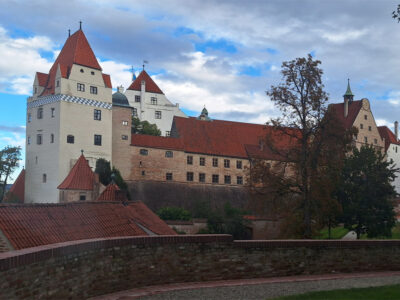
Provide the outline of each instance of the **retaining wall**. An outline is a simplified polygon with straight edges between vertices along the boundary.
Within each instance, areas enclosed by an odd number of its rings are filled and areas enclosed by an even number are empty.
[[[233,241],[231,235],[197,235],[195,236],[161,236],[116,238],[85,240],[50,245],[4,253],[0,253],[0,299],[83,299],[89,297],[137,287],[177,282],[185,282],[295,275],[300,274],[320,274],[338,272],[351,272],[400,270],[400,240],[360,241],[287,240],[283,241]]]

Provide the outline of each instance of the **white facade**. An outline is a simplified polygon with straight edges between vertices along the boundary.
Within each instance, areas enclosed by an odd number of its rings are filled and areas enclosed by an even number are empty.
[[[187,117],[179,108],[179,104],[172,104],[164,94],[148,92],[146,90],[146,81],[141,81],[141,91],[126,89],[125,94],[128,99],[130,106],[132,106],[136,115],[141,121],[145,120],[152,124],[156,124],[161,131],[161,136],[169,136],[173,119],[174,116]]]
[[[400,145],[394,144],[390,144],[386,152],[388,161],[393,160],[393,164],[394,163],[396,168],[400,168]],[[399,171],[396,175],[398,176],[393,183],[394,187],[395,185],[396,192],[400,194],[400,173]]]
[[[73,63],[68,78],[62,78],[58,67],[54,84],[55,88],[54,94],[38,97],[43,88],[39,87],[36,77],[33,90],[38,92],[29,98],[27,106],[26,149],[25,203],[40,203],[59,202],[59,192],[57,187],[65,178],[83,149],[91,167],[95,168],[95,163],[98,158],[104,158],[111,161],[112,143],[112,92],[111,88],[106,87],[101,70],[74,64]],[[78,90],[78,84],[85,86],[84,90]]]

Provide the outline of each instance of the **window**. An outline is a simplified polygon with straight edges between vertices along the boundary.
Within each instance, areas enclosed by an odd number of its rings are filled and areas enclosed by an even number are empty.
[[[38,157],[36,155],[35,160],[35,164],[38,164]]]
[[[42,176],[42,182],[45,183],[47,182],[47,176],[48,175],[44,174]]]
[[[173,174],[171,173],[166,173],[166,179],[167,181],[171,181],[173,178]]]
[[[200,166],[205,166],[205,157],[200,157],[199,162]]]
[[[128,126],[128,121],[122,121],[122,125],[124,126]]]
[[[138,116],[137,112],[137,108],[133,108],[132,115],[133,117],[137,117]]]
[[[51,108],[51,117],[54,118],[55,116],[55,108]]]
[[[79,91],[84,92],[85,90],[85,85],[80,83],[77,83],[77,91]]]
[[[42,134],[37,134],[37,144],[40,145],[41,145],[43,141],[42,140]]]
[[[37,119],[42,119],[43,117],[43,108],[41,107],[39,107],[37,111]]]
[[[187,163],[188,165],[192,165],[193,163],[193,156],[187,156]]]
[[[162,112],[160,111],[155,111],[155,119],[161,119],[162,117]]]
[[[237,183],[238,185],[242,185],[243,183],[243,177],[241,176],[237,176]]]
[[[50,139],[50,143],[54,143],[54,134],[51,134]]]
[[[74,144],[74,136],[72,135],[68,135],[67,138],[67,143]]]
[[[368,138],[366,137],[364,137],[364,142],[367,143],[368,143]]]
[[[147,156],[148,154],[148,150],[146,149],[140,149],[140,155]]]
[[[101,110],[95,109],[94,110],[94,120],[101,120]]]
[[[374,144],[377,144],[377,139],[374,139]]]
[[[157,98],[155,97],[151,97],[151,105],[157,105]]]
[[[91,75],[95,75],[95,72],[93,71],[91,71]]]
[[[191,181],[189,182],[193,181],[193,172],[187,172],[187,181]]]
[[[93,86],[90,86],[90,93],[93,94],[97,94],[97,87]]]
[[[395,151],[397,154],[398,148],[398,147],[396,146]]]
[[[127,135],[123,135],[121,136],[122,140],[128,140],[128,136]]]
[[[205,182],[205,173],[199,173],[199,182]]]
[[[218,167],[218,158],[214,158],[213,157],[212,162],[213,167]]]
[[[371,126],[368,126],[368,130],[371,131],[372,131],[372,130]]]
[[[29,135],[27,139],[27,144],[30,145],[31,143],[31,139]]]
[[[79,72],[84,73],[84,70],[82,69],[79,70],[81,71]]]
[[[58,79],[56,82],[56,87],[59,87],[60,85],[60,81]]]
[[[230,168],[230,160],[228,159],[224,159],[224,167],[226,168]]]
[[[166,151],[165,153],[165,157],[170,158],[174,157],[173,156],[173,152],[171,151]]]
[[[141,101],[140,95],[135,95],[135,102],[140,103]]]
[[[102,144],[102,136],[100,135],[94,135],[94,145],[101,146]]]
[[[367,115],[364,115],[364,119],[367,120]]]
[[[81,193],[79,197],[80,202],[81,201],[85,201],[86,199],[86,194],[85,193]]]
[[[242,169],[242,161],[241,160],[237,160],[236,163],[237,170],[238,169]]]
[[[37,87],[34,88],[34,92],[36,95],[37,91]]]
[[[145,176],[145,171],[143,171],[145,170],[141,171],[141,175],[144,176]]]
[[[32,119],[32,117],[31,113],[28,113],[28,118],[27,116],[28,122],[29,123],[30,123]]]
[[[170,137],[171,133],[170,131],[166,131],[165,134],[166,137]]]
[[[229,175],[225,175],[224,178],[224,183],[227,184],[231,184],[231,176]]]
[[[360,124],[360,129],[363,129],[363,124]]]
[[[213,174],[212,177],[212,183],[218,183],[219,181],[219,175],[215,174]]]

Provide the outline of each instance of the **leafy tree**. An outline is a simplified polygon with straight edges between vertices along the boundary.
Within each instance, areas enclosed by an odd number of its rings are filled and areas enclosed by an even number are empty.
[[[180,220],[187,221],[191,220],[191,216],[190,212],[182,208],[178,207],[163,207],[165,208],[160,208],[157,212],[157,214],[161,219],[166,220]]]
[[[19,162],[21,158],[21,147],[7,146],[0,151],[0,183],[1,187],[0,202],[4,197],[5,191],[8,179],[15,169],[19,167]]]
[[[114,176],[115,185],[116,183],[120,189],[125,192],[128,199],[129,200],[131,200],[131,198],[128,187],[127,183],[124,180],[121,175],[119,170],[114,167],[112,169],[112,173]]]
[[[400,21],[400,4],[398,5],[396,10],[392,12],[392,18],[398,21],[399,23]]]
[[[391,230],[395,223],[395,215],[392,200],[396,195],[396,193],[392,183],[396,177],[395,173],[400,170],[393,166],[391,161],[388,162],[380,151],[376,151],[372,146],[362,146],[360,150],[354,149],[353,154],[345,159],[344,165],[339,184],[337,188],[337,196],[343,208],[343,213],[342,218],[346,229],[353,230],[357,233],[357,238],[360,238],[361,234],[366,233],[368,237],[387,236],[391,237]]]
[[[158,128],[156,124],[152,124],[145,120],[144,121],[140,121],[138,118],[134,117],[132,117],[132,133],[139,134],[151,135],[156,136],[161,136],[161,132]]]
[[[111,169],[110,162],[103,158],[99,158],[96,162],[95,173],[99,174],[99,180],[103,185],[107,186],[111,181]]]
[[[313,224],[320,225],[322,220],[321,213],[321,208],[331,211],[327,201],[333,201],[331,195],[335,185],[332,181],[351,142],[353,132],[345,130],[336,119],[333,111],[328,111],[327,104],[328,97],[324,89],[322,78],[323,71],[318,66],[322,63],[308,54],[308,58],[297,58],[291,61],[282,63],[282,70],[283,82],[276,86],[272,86],[266,93],[283,114],[281,118],[271,120],[272,131],[265,139],[265,146],[276,158],[273,162],[260,159],[254,159],[250,171],[249,178],[250,186],[256,196],[258,202],[269,202],[266,207],[276,211],[281,218],[286,221],[284,225],[283,235],[310,238],[313,233]],[[278,144],[282,140],[287,140],[289,145],[284,149]]]

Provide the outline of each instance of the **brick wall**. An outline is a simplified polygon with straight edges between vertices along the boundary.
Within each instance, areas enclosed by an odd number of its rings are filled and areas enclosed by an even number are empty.
[[[136,287],[177,282],[185,282],[248,278],[341,272],[354,272],[387,270],[400,270],[400,240],[350,241],[294,240],[288,241],[233,241],[230,235],[204,235],[202,236],[168,236],[113,238],[76,241],[21,250],[0,254],[0,287],[2,299],[45,299],[84,298]]]

